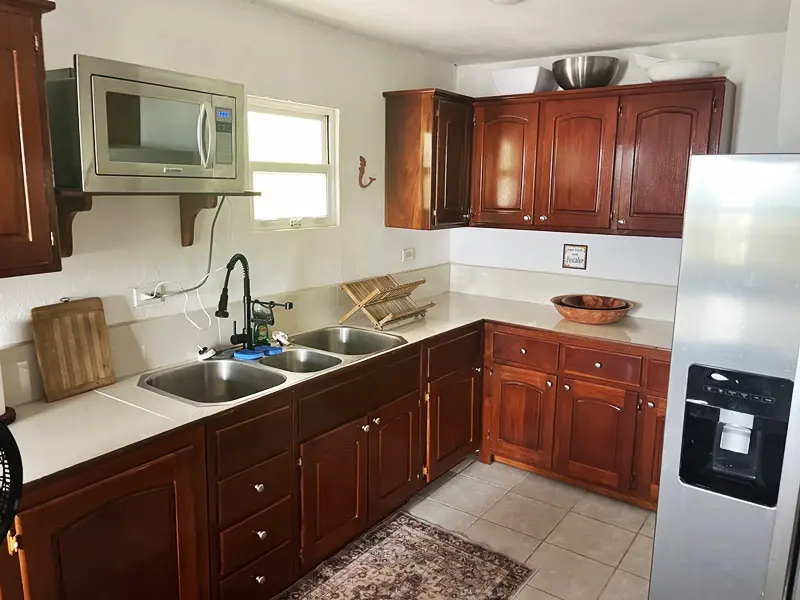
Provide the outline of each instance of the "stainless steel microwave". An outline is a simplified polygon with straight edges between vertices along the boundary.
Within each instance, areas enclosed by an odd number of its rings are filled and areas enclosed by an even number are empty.
[[[243,192],[247,181],[245,141],[246,107],[245,89],[242,85],[76,54],[73,68],[47,71],[46,85],[56,187],[95,193],[151,192],[156,193],[210,193],[219,194]]]

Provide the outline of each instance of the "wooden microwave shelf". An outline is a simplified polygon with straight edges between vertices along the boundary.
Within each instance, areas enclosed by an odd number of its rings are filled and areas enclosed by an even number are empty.
[[[344,323],[360,309],[364,312],[376,328],[381,329],[393,323],[412,318],[423,317],[429,308],[436,306],[432,301],[420,307],[410,298],[410,294],[427,281],[422,279],[404,284],[400,284],[392,277],[388,275],[352,282],[344,283],[340,286],[356,304],[339,322]]]

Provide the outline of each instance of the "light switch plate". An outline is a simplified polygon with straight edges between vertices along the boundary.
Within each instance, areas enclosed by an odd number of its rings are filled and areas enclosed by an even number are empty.
[[[403,263],[409,262],[415,260],[415,248],[406,248],[402,250],[402,254],[401,259]]]

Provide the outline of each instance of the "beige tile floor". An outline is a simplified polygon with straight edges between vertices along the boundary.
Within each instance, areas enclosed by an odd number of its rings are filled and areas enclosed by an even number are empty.
[[[565,484],[499,463],[484,465],[470,457],[428,486],[404,507],[412,515],[459,534],[529,566],[535,573],[517,595],[514,600],[647,600],[655,521],[654,513]]]

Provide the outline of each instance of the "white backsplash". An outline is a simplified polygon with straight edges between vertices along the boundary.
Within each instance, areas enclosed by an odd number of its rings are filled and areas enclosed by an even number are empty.
[[[636,303],[630,316],[673,322],[676,303],[677,287],[549,273],[457,264],[452,263],[450,277],[451,291],[461,293],[543,304],[549,304],[551,298],[559,295],[585,293],[618,297]]]
[[[213,317],[215,306],[206,307],[212,317],[211,327],[203,331],[196,330],[181,314],[163,316],[109,326],[109,341],[115,376],[119,378],[190,360],[197,354],[198,346],[212,347],[227,344],[236,319],[238,329],[242,327],[242,301],[229,303],[230,319],[220,320]],[[354,304],[336,284],[277,295],[261,295],[261,299],[295,303],[292,311],[275,308],[276,325],[273,329],[294,333],[330,324],[345,314]],[[43,390],[33,342],[28,342],[0,349],[0,399],[4,396],[6,405],[15,406],[43,398]],[[436,266],[393,274],[402,283],[425,277],[426,282],[413,296],[418,299],[448,292],[450,288],[450,264]],[[193,311],[188,314],[197,323],[203,325],[208,321],[201,311]]]

